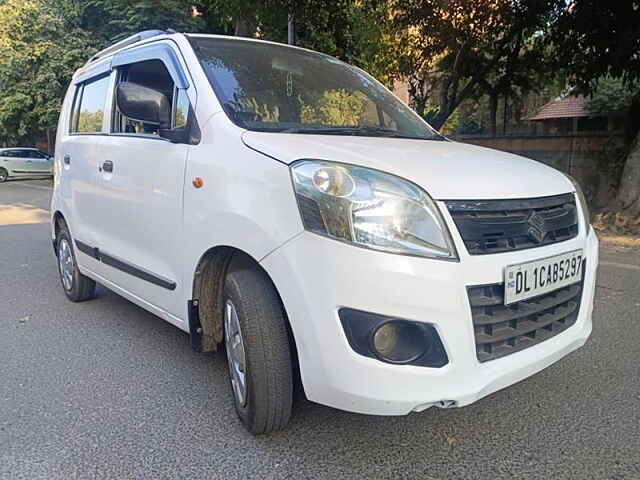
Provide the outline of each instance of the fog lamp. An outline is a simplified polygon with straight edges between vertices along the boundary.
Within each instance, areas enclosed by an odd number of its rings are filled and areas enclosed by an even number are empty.
[[[448,363],[448,357],[438,333],[432,324],[391,317],[343,307],[339,311],[339,316],[349,344],[354,351],[361,355],[387,363],[437,368],[442,367]]]
[[[374,352],[385,360],[394,363],[408,363],[422,356],[431,345],[430,341],[424,333],[423,329],[413,323],[398,321],[389,321],[377,327],[372,336],[372,343]]]

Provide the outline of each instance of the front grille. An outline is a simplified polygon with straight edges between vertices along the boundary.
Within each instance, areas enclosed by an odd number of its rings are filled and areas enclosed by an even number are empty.
[[[574,238],[578,233],[578,218],[574,194],[570,193],[555,196],[530,199],[504,200],[453,200],[445,202],[469,253],[475,255],[514,251],[551,244]]]
[[[467,287],[472,314],[477,357],[480,362],[484,362],[502,357],[540,343],[562,332],[574,324],[577,319],[582,295],[584,278],[584,262],[582,282],[568,286],[540,296],[504,306],[504,284],[496,284]]]

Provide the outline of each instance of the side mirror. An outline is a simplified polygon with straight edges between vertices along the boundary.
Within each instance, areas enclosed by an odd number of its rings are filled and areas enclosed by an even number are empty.
[[[122,82],[118,84],[116,92],[116,100],[117,106],[123,115],[133,120],[156,125],[161,129],[166,128],[170,126],[170,105],[166,96],[160,91],[130,82]]]

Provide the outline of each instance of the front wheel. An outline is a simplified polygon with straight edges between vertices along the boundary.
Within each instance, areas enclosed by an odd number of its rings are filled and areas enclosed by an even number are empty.
[[[58,261],[58,268],[60,277],[64,292],[69,299],[74,302],[80,302],[88,300],[94,297],[96,284],[93,280],[83,275],[78,268],[70,234],[65,225],[61,225],[56,237],[56,249]]]
[[[280,430],[285,427],[291,417],[293,390],[293,376],[289,337],[286,325],[287,320],[281,303],[275,288],[265,273],[254,268],[232,270],[227,276],[224,289],[224,312],[223,320],[226,351],[232,390],[236,412],[247,429],[255,435]]]
[[[3,168],[0,168],[0,183],[5,182],[8,178],[9,175],[8,174],[7,170]]]

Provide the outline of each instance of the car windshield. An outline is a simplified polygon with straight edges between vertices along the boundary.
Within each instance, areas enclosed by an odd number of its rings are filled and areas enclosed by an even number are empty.
[[[219,38],[191,36],[190,40],[207,76],[226,112],[233,122],[246,129],[271,132],[374,136],[438,140],[445,139],[369,75],[363,71],[327,55],[275,44]]]

